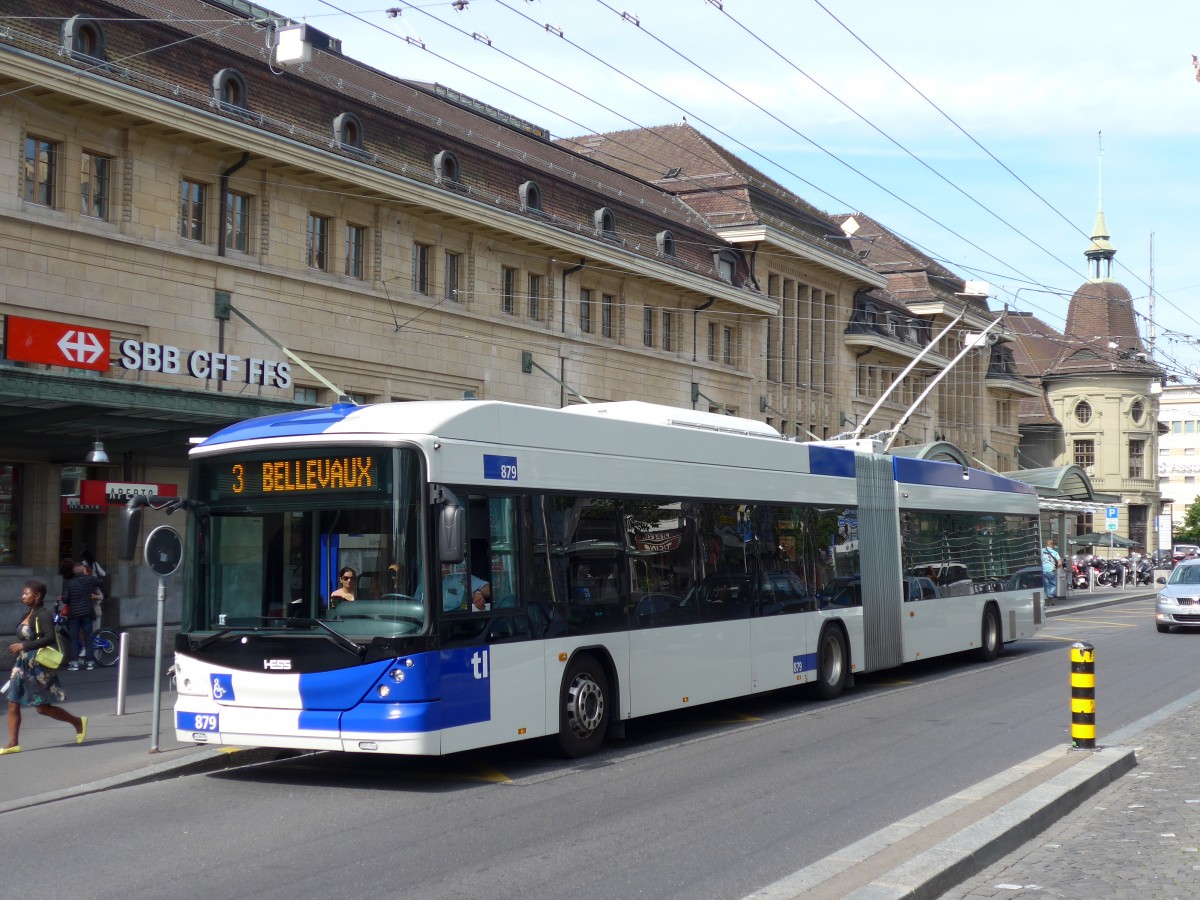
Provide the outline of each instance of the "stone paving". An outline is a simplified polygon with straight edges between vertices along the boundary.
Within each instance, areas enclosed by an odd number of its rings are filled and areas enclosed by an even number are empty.
[[[1136,737],[1138,766],[1094,796],[1080,808],[975,877],[941,896],[953,900],[991,900],[995,898],[1120,898],[1189,900],[1200,896],[1200,704],[1179,711]]]

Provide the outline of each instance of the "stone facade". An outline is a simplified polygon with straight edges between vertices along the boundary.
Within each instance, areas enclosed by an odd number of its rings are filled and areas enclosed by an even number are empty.
[[[966,307],[962,328],[980,329],[991,320],[985,295],[890,235],[847,237],[844,217],[827,216],[690,129],[662,129],[687,150],[673,173],[616,166],[595,141],[553,142],[541,129],[442,87],[399,81],[341,55],[336,40],[300,67],[273,67],[258,19],[216,2],[166,0],[151,19],[136,0],[101,4],[19,0],[0,44],[0,313],[108,332],[111,365],[101,373],[23,361],[0,369],[0,406],[14,426],[0,434],[0,463],[20,475],[12,565],[0,570],[0,598],[16,597],[25,577],[53,578],[59,556],[91,551],[109,566],[122,625],[152,621],[157,579],[115,560],[116,505],[87,514],[65,512],[65,485],[83,480],[184,486],[188,441],[247,415],[333,403],[342,394],[357,402],[478,397],[542,405],[633,399],[764,419],[789,436],[824,439],[849,430],[952,317]],[[916,412],[899,443],[955,440],[983,465],[1005,469],[1019,438],[1012,406],[1031,389],[994,348],[976,351]],[[961,328],[947,336],[877,414],[870,430],[889,429],[962,345]],[[110,467],[80,463],[99,438],[109,446]],[[602,138],[609,150],[663,136],[628,133]],[[718,179],[690,178],[698,159],[722,165]],[[905,266],[883,265],[883,246],[906,249]],[[178,601],[178,577],[168,580],[168,620]],[[148,514],[146,526],[180,523],[161,512]]]

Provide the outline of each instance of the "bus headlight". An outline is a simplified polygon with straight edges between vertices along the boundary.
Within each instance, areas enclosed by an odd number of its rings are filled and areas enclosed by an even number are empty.
[[[391,691],[390,687],[385,684],[379,686],[377,692],[380,698],[385,698],[389,696]]]
[[[397,668],[392,670],[390,674],[392,678],[395,682],[400,683],[404,681],[406,676],[405,672],[401,669]]]

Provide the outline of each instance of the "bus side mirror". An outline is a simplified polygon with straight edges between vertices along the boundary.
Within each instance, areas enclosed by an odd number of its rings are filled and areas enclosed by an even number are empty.
[[[141,527],[142,510],[147,501],[145,496],[134,496],[129,499],[122,509],[120,526],[117,543],[117,558],[122,561],[132,561],[135,555]]]
[[[438,544],[439,562],[457,564],[464,561],[466,550],[466,510],[455,503],[447,503],[441,506],[438,527]]]

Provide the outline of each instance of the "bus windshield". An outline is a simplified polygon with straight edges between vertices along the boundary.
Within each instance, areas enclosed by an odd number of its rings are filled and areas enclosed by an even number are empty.
[[[189,536],[182,628],[189,632],[253,629],[305,629],[338,634],[355,642],[424,631],[429,617],[425,603],[420,466],[415,450],[375,447],[312,447],[201,458],[194,466],[195,516]]]

